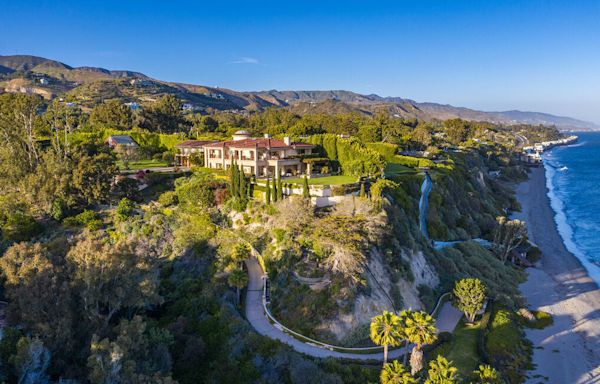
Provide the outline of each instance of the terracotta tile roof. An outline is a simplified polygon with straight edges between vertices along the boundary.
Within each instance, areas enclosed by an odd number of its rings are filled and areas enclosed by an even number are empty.
[[[174,146],[177,148],[194,148],[203,147],[207,145],[208,144],[215,143],[215,141],[197,140],[186,140]]]
[[[282,140],[270,138],[247,138],[249,139],[237,140],[231,140],[219,142],[215,142],[210,144],[204,145],[205,147],[218,148],[226,147],[241,148],[270,148],[309,147],[313,147],[313,145],[305,143],[297,142],[292,142],[289,146]]]

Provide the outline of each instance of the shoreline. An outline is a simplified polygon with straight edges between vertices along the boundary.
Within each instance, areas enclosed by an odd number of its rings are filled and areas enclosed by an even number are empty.
[[[564,245],[567,250],[570,254],[578,259],[582,266],[586,269],[588,276],[593,279],[599,288],[600,286],[600,265],[596,262],[590,260],[586,254],[579,247],[574,238],[574,230],[567,218],[565,211],[565,203],[561,197],[557,187],[553,186],[553,180],[556,174],[559,170],[549,162],[544,164],[546,188],[551,207],[555,214],[554,219],[555,224]]]
[[[542,330],[526,330],[527,337],[533,342],[534,348],[533,362],[537,367],[529,373],[529,383],[600,383],[600,289],[576,256],[569,252],[560,235],[555,220],[556,214],[552,208],[546,181],[545,167],[531,169],[528,180],[516,186],[515,191],[523,211],[515,213],[512,217],[526,221],[529,237],[542,251],[542,258],[536,267],[527,269],[528,280],[519,287],[530,309],[548,312],[553,316],[554,324]]]

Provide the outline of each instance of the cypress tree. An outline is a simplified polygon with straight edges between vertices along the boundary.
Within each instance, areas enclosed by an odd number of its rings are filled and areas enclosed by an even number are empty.
[[[364,183],[361,183],[360,188],[359,197],[362,198],[366,198],[366,194],[365,187]]]
[[[271,200],[271,193],[269,177],[267,177],[266,184],[265,198],[265,202],[268,206],[270,204]]]
[[[238,196],[238,191],[239,183],[237,171],[237,166],[236,166],[234,161],[232,161],[230,168],[230,193],[232,197],[234,197]]]
[[[242,176],[239,168],[237,162],[235,162],[235,167],[236,181],[237,185],[236,190],[237,197],[241,197],[243,193],[240,189],[241,179]]]
[[[310,197],[310,192],[308,180],[307,176],[304,176],[303,185],[303,197],[309,199]]]
[[[283,200],[283,194],[282,181],[280,176],[277,181],[277,197],[279,201]]]
[[[275,176],[274,179],[272,181],[273,193],[273,197],[272,195],[273,202],[277,202],[278,201],[279,193],[277,187],[276,180]]]
[[[242,200],[246,200],[248,196],[248,192],[247,181],[245,175],[242,170],[241,172],[240,170],[239,177],[239,193],[240,197]]]

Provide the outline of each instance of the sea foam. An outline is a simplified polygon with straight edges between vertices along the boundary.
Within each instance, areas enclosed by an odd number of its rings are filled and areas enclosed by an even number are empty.
[[[551,206],[554,212],[554,220],[560,235],[567,250],[577,258],[588,272],[589,276],[600,286],[600,267],[589,260],[585,253],[580,249],[574,239],[573,230],[568,222],[565,210],[565,205],[557,193],[557,189],[555,177],[557,172],[555,165],[551,164],[548,159],[544,159],[544,164],[546,179],[547,194],[550,200]]]

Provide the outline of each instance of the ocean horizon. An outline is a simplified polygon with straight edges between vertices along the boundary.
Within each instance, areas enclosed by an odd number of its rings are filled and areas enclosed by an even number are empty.
[[[597,232],[600,227],[600,192],[600,132],[581,132],[575,134],[580,138],[576,144],[554,148],[543,155],[543,162],[545,170],[548,194],[554,214],[554,220],[561,237],[568,251],[578,258],[586,269],[593,280],[600,286],[600,237]]]

